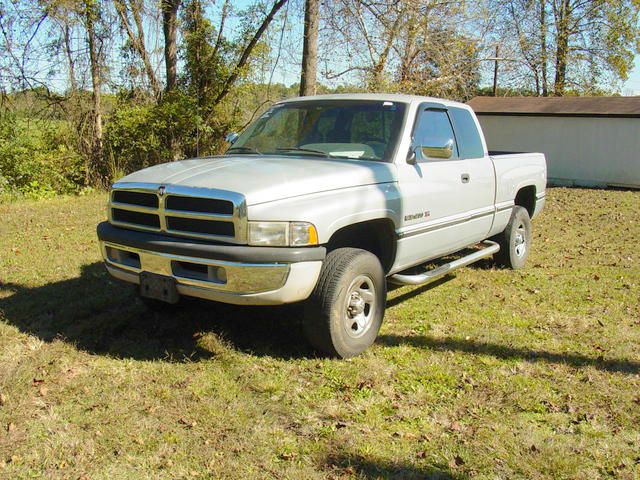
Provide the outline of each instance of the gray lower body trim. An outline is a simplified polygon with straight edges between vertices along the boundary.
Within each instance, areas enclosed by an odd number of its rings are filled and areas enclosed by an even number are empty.
[[[480,212],[473,215],[449,221],[420,227],[407,231],[397,231],[398,238],[407,238],[416,235],[418,235],[437,230],[460,224],[495,214],[495,209],[485,212]],[[512,208],[513,204],[512,204],[504,209]]]

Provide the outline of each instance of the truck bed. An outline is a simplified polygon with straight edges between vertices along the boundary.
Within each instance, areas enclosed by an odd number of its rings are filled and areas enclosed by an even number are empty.
[[[489,154],[491,158],[495,169],[496,179],[496,205],[499,207],[514,200],[517,192],[526,185],[531,185],[532,181],[536,196],[537,197],[543,196],[546,188],[546,163],[544,154],[540,153],[497,152],[490,150]]]

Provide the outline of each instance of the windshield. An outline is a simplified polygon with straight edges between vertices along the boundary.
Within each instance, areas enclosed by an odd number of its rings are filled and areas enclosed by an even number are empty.
[[[342,100],[336,101],[322,100],[286,103],[274,106],[266,112],[244,132],[228,150],[227,154],[240,153],[249,154],[307,155],[334,158],[343,158],[378,161],[387,161],[391,160],[401,130],[405,109],[405,104],[385,101],[358,101]]]

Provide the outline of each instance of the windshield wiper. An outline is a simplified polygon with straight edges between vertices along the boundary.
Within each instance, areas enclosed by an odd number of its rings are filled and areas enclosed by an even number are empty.
[[[280,147],[275,149],[276,151],[285,152],[297,152],[316,155],[320,155],[324,157],[329,158],[333,156],[329,153],[319,150],[305,148],[295,147]]]
[[[236,147],[230,147],[224,154],[234,151],[240,152],[258,154],[262,154],[256,149],[251,147],[247,147],[240,146]]]

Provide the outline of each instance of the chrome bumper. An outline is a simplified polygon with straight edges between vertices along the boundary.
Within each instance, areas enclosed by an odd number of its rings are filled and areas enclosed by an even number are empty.
[[[244,245],[232,245],[184,239],[161,234],[124,229],[102,222],[96,228],[102,255],[107,269],[113,277],[139,285],[141,272],[149,272],[175,278],[178,292],[184,295],[228,303],[254,305],[270,305],[296,302],[308,298],[316,284],[326,252],[324,247],[299,248],[269,247],[252,247]]]
[[[101,241],[100,247],[107,270],[113,277],[139,285],[139,274],[144,271],[172,277],[176,279],[179,294],[228,303],[254,305],[271,305],[296,302],[308,298],[316,283],[322,263],[321,261],[311,261],[292,263],[247,263],[231,262],[183,256],[149,251],[137,248]]]

